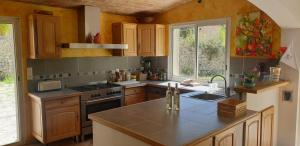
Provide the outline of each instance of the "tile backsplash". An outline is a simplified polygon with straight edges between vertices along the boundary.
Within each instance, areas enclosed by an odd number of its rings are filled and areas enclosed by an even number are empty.
[[[64,86],[69,87],[85,84],[89,82],[106,80],[106,75],[107,71],[117,69],[115,68],[124,69],[139,69],[141,66],[140,62],[142,57],[96,57],[94,58],[69,58],[54,60],[28,60],[28,67],[32,67],[33,80],[28,81],[30,91],[36,91],[36,84],[39,80],[50,79],[57,79],[62,80]]]

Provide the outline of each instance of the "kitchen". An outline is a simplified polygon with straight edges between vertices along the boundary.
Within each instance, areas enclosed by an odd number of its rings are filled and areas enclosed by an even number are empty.
[[[42,143],[52,145],[59,145],[66,141],[73,145],[92,143],[98,145],[107,141],[100,138],[101,132],[96,134],[92,137],[93,125],[100,127],[107,123],[113,123],[115,129],[107,125],[105,131],[121,130],[122,134],[127,132],[124,128],[130,131],[130,139],[123,139],[124,134],[120,136],[122,145],[136,140],[141,145],[194,145],[208,139],[209,143],[204,145],[216,144],[217,137],[225,129],[230,129],[234,125],[242,125],[252,118],[271,112],[274,127],[270,127],[274,133],[265,143],[271,145],[297,145],[297,133],[286,129],[297,129],[297,110],[285,107],[298,107],[297,101],[298,83],[294,78],[298,79],[297,71],[284,63],[280,64],[282,70],[279,82],[258,82],[254,86],[251,82],[248,87],[240,86],[239,79],[241,74],[258,69],[261,70],[261,80],[266,81],[269,77],[269,67],[276,67],[277,61],[269,56],[264,56],[266,52],[254,54],[240,51],[236,29],[241,16],[248,15],[252,17],[256,16],[258,12],[265,19],[271,22],[272,36],[271,51],[267,52],[272,55],[281,49],[289,48],[293,38],[285,31],[286,26],[278,22],[278,18],[266,11],[256,3],[243,0],[237,2],[232,0],[225,3],[221,0],[207,1],[165,2],[153,1],[153,5],[145,3],[133,6],[116,2],[94,2],[84,4],[79,2],[61,3],[56,1],[50,2],[19,2],[6,0],[0,2],[0,16],[17,18],[20,27],[19,54],[19,70],[16,71],[22,82],[19,88],[22,92],[18,93],[21,97],[18,106],[17,117],[20,122],[16,123],[19,135],[15,141],[17,145]],[[246,102],[248,112],[240,118],[233,118],[224,123],[223,119],[215,121],[222,125],[215,125],[209,128],[202,127],[206,123],[193,124],[199,131],[190,131],[183,130],[182,141],[172,140],[173,136],[181,135],[180,131],[174,130],[175,135],[162,134],[163,139],[153,136],[152,131],[167,128],[169,123],[165,123],[159,120],[184,120],[197,121],[205,118],[205,114],[212,112],[212,119],[217,118],[217,104],[221,99],[210,100],[218,95],[224,96],[225,92]],[[198,107],[189,110],[204,110],[207,106],[207,112],[187,113],[182,118],[176,116],[176,112],[157,119],[148,116],[144,112],[152,113],[154,117],[163,115],[165,99],[168,83],[174,88],[177,82],[181,95],[181,103],[180,114],[190,108],[190,103]],[[160,125],[141,131],[128,128],[126,124],[132,122],[128,117],[138,117],[140,122],[153,123]],[[216,34],[221,36],[217,49],[211,50],[198,50],[206,39],[198,40],[203,36],[212,36],[206,38],[213,38]],[[121,106],[120,110],[132,112],[131,116],[125,117],[116,110],[109,110],[98,114],[97,112]],[[295,114],[293,124],[286,128],[289,122],[284,117],[288,116],[291,111]],[[218,74],[224,75],[225,82],[219,77],[215,78],[212,84],[208,84],[212,77]],[[141,13],[135,13],[150,9],[155,14]],[[138,110],[135,116],[132,110],[141,108],[146,110]],[[263,139],[262,132],[257,132],[259,139]],[[185,79],[197,79],[197,81],[191,81],[181,82]],[[222,89],[231,86],[231,92]],[[104,114],[116,116],[121,118],[116,119]],[[144,108],[152,105],[156,109]],[[237,145],[247,145],[237,142],[233,142]],[[179,53],[185,53],[183,58]],[[217,82],[221,87],[215,87]],[[57,91],[42,91],[55,89]],[[117,123],[118,119],[124,123]],[[197,97],[190,99],[191,95]],[[290,135],[288,141],[286,135]],[[188,86],[183,84],[194,84]]]

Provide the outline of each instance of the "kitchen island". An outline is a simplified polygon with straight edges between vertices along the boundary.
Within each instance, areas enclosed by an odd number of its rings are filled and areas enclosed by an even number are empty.
[[[181,96],[181,111],[174,111],[166,110],[165,105],[165,98],[145,102],[137,104],[101,112],[89,115],[89,117],[93,122],[94,145],[99,146],[161,146],[186,146],[191,145],[200,146],[204,145],[209,146],[213,144],[213,140],[221,142],[226,142],[226,137],[227,133],[232,134],[231,140],[237,146],[243,145],[244,122],[254,117],[260,117],[260,113],[249,110],[242,116],[234,118],[227,118],[218,116],[217,111],[217,103],[191,98],[187,96]]]

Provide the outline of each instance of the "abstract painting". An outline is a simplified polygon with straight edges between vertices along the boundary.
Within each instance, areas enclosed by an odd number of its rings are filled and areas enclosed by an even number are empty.
[[[272,54],[272,44],[273,26],[273,22],[267,15],[262,13],[263,12],[252,12],[250,13],[238,15],[236,31],[236,55],[241,56],[265,57],[270,57]]]

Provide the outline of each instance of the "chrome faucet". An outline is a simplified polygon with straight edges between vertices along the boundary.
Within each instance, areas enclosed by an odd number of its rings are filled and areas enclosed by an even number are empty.
[[[220,77],[224,80],[225,86],[224,92],[225,92],[226,97],[229,97],[230,95],[230,88],[227,87],[227,82],[225,77],[221,75],[216,75],[212,77],[209,83],[212,83],[213,81],[216,77]]]

